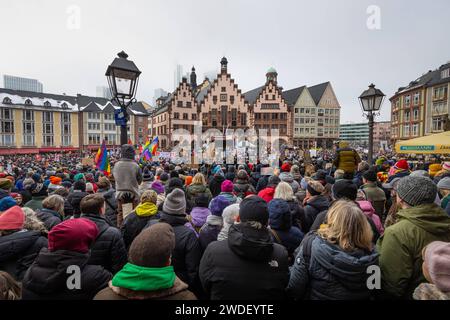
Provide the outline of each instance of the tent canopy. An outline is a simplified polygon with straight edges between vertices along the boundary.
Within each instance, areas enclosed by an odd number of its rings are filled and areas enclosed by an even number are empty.
[[[402,141],[397,142],[395,147],[396,152],[400,154],[450,154],[450,131],[446,131],[441,133],[430,135],[408,140]]]

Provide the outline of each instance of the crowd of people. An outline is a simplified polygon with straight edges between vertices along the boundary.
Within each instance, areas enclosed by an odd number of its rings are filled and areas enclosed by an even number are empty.
[[[179,300],[265,299],[276,300],[305,300],[450,299],[450,163],[436,159],[414,163],[403,158],[379,157],[372,163],[362,161],[358,153],[342,141],[333,157],[306,159],[290,155],[268,174],[260,162],[240,165],[202,164],[196,168],[164,162],[136,163],[134,146],[124,144],[119,156],[112,160],[112,175],[106,175],[94,167],[81,164],[81,155],[75,154],[39,161],[29,156],[12,156],[3,158],[0,173],[0,299],[16,300],[57,299],[130,300],[136,299]],[[371,270],[380,270],[380,287],[368,286]],[[72,278],[77,269],[80,277]]]

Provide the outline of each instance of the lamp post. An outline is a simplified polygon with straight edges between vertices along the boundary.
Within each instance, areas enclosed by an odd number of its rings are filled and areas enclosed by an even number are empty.
[[[380,109],[385,96],[381,90],[375,88],[375,86],[373,83],[369,85],[369,89],[365,90],[359,97],[359,100],[362,108],[369,122],[369,141],[368,160],[369,164],[372,164],[373,158],[373,136],[374,118],[377,113]]]
[[[108,67],[106,73],[110,90],[111,91],[112,101],[115,101],[120,106],[120,110],[116,111],[115,115],[116,125],[121,125],[120,142],[121,145],[127,144],[128,139],[127,134],[127,125],[129,117],[127,110],[130,105],[136,101],[135,96],[139,78],[141,72],[134,63],[134,62],[127,59],[128,55],[122,50]]]

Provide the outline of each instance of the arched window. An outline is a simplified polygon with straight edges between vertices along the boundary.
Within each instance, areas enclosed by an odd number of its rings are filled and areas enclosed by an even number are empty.
[[[25,105],[32,105],[32,103],[30,99],[28,99],[25,101]]]
[[[51,107],[51,103],[49,101],[45,101],[44,104],[45,107]]]
[[[5,97],[3,100],[3,104],[11,104],[11,99],[9,97]]]

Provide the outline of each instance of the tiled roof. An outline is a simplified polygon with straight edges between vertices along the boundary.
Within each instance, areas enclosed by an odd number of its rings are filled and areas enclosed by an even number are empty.
[[[316,105],[319,103],[326,89],[329,84],[329,82],[325,82],[323,83],[309,87],[308,88],[309,91]]]

